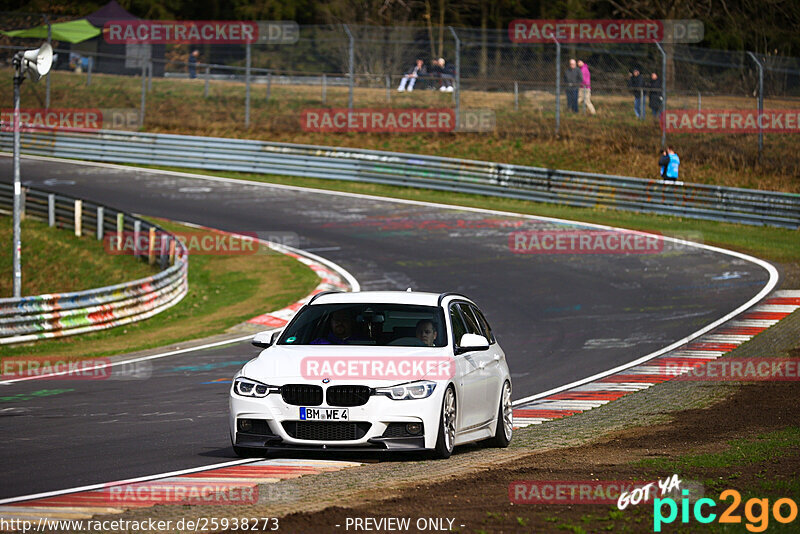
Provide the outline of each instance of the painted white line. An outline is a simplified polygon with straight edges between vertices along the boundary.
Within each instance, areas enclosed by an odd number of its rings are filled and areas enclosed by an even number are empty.
[[[61,162],[89,166],[101,167],[203,180],[214,182],[305,192],[310,192],[328,195],[440,208],[552,222],[561,224],[616,231],[622,230],[635,234],[653,237],[666,241],[731,256],[757,265],[768,271],[769,279],[758,294],[726,315],[691,334],[661,349],[619,366],[549,390],[514,401],[514,406],[553,394],[609,376],[669,352],[699,337],[745,311],[765,298],[776,287],[780,277],[774,266],[767,262],[749,255],[687,240],[605,225],[502,211],[414,200],[400,199],[379,196],[269,183],[173,171],[168,171],[97,162],[89,162],[60,158],[24,155],[26,159]]]
[[[58,496],[85,491],[97,490],[116,486],[148,481],[188,474],[214,469],[239,465],[256,462],[260,459],[242,459],[193,468],[134,478],[71,488],[22,496],[0,499],[0,505]]]

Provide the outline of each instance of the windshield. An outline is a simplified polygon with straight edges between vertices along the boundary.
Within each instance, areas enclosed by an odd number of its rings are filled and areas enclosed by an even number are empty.
[[[282,345],[357,345],[386,346],[441,347],[446,345],[447,341],[441,307],[427,306],[392,304],[329,304],[305,306],[289,324],[280,337],[277,344]]]

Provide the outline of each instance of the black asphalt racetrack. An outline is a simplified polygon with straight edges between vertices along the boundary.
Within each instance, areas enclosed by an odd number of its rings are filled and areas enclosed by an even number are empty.
[[[660,252],[648,254],[518,254],[509,250],[509,234],[514,231],[566,228],[563,224],[463,210],[239,183],[206,181],[138,170],[22,159],[23,184],[84,198],[137,213],[191,222],[227,230],[273,234],[295,232],[300,248],[313,251],[351,271],[365,290],[459,291],[471,297],[483,308],[509,360],[517,399],[583,378],[646,355],[688,335],[746,302],[763,288],[770,276],[761,266],[727,255],[698,248],[667,245]],[[150,361],[141,379],[87,381],[35,380],[0,387],[0,455],[3,459],[0,498],[129,478],[225,461],[235,458],[229,444],[226,415],[229,379],[243,362],[258,354],[247,342]],[[11,158],[0,158],[0,177],[11,182]]]

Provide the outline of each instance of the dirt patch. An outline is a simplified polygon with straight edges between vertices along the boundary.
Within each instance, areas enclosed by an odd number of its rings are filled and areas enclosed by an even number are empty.
[[[407,487],[395,493],[395,497],[351,508],[333,507],[314,513],[296,513],[281,518],[281,528],[291,532],[347,532],[347,521],[357,518],[411,518],[410,532],[423,531],[414,527],[418,518],[449,518],[454,520],[453,529],[463,532],[531,532],[548,531],[597,532],[603,530],[620,530],[632,532],[653,532],[653,507],[644,505],[621,512],[608,504],[512,504],[509,498],[509,483],[520,480],[561,481],[587,481],[652,480],[673,475],[663,466],[639,461],[649,459],[663,460],[665,465],[675,462],[680,479],[701,481],[706,495],[718,500],[721,489],[733,488],[750,495],[768,498],[791,497],[792,493],[780,494],[781,483],[772,487],[760,485],[761,480],[796,482],[800,468],[800,443],[773,450],[763,458],[751,455],[702,461],[686,460],[702,454],[719,453],[740,447],[740,441],[759,442],[772,432],[800,427],[800,414],[789,400],[800,395],[800,382],[743,385],[731,396],[710,408],[685,410],[676,414],[673,421],[665,424],[627,429],[610,434],[589,445],[527,455],[507,466],[451,478],[440,483]],[[701,526],[696,522],[683,527],[695,531]]]

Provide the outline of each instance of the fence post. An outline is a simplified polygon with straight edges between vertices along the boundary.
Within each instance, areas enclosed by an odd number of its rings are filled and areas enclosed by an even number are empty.
[[[117,216],[117,244],[118,250],[122,250],[124,223],[124,214],[118,211]]]
[[[134,248],[133,252],[134,258],[138,258],[140,254],[141,225],[141,221],[135,219],[134,224],[134,232],[133,236],[134,244]]]
[[[555,133],[558,137],[560,130],[560,93],[561,71],[561,46],[559,41],[554,37],[553,37],[556,47],[556,92],[555,99],[556,97],[555,118]],[[586,105],[586,99],[584,96],[584,109]]]
[[[645,120],[646,119],[645,110],[646,110],[644,98],[644,89],[640,87],[640,94],[639,105],[640,109],[636,111],[639,115],[641,120]]]
[[[250,85],[251,63],[251,47],[250,43],[246,43],[246,57],[245,78],[246,84],[245,107],[245,127],[249,127],[250,123]]]
[[[453,36],[455,41],[455,83],[456,87],[454,92],[455,100],[456,130],[460,125],[460,93],[461,89],[460,78],[461,71],[460,64],[460,39],[452,26],[447,26]]]
[[[77,200],[77,198],[74,202],[74,232],[76,237],[81,237],[82,233],[82,200]]]
[[[209,87],[210,69],[210,65],[206,65],[205,73],[204,94],[204,98],[208,98]]]
[[[48,194],[48,224],[51,228],[55,226],[55,194]]]
[[[149,231],[149,238],[148,259],[148,263],[152,266],[155,262],[155,250],[156,232],[155,227],[150,226]]]
[[[94,59],[93,56],[89,56],[89,59],[87,71],[87,76],[86,85],[89,86],[91,85],[91,78]]]
[[[166,235],[162,233],[160,237],[159,263],[162,271],[167,268],[168,254],[169,242],[170,238]]]
[[[349,63],[348,67],[349,85],[348,110],[353,110],[354,75],[354,38],[348,26],[344,23],[343,27],[349,39]]]
[[[46,85],[45,108],[49,110],[51,98],[51,74],[49,71],[46,77]],[[48,15],[42,15],[47,26],[47,43],[52,46],[52,27]]]
[[[168,260],[170,265],[174,265],[175,261],[175,251],[176,247],[175,240],[176,239],[170,238],[169,243],[169,260]]]
[[[667,55],[660,43],[656,42],[655,44],[662,56],[662,102],[661,113],[663,118],[667,110],[667,84],[666,80],[667,70]],[[660,120],[662,131],[662,135],[661,142],[662,148],[666,147],[666,120]]]
[[[104,206],[97,206],[97,217],[96,236],[97,240],[102,241],[104,236]]]
[[[761,118],[763,111],[763,65],[753,53],[749,51],[746,52],[756,64],[758,68],[759,74],[758,103],[758,125],[759,129],[758,138],[758,158],[760,164],[762,160],[763,144],[763,131],[760,118]]]
[[[152,91],[152,85],[153,67],[153,63],[152,59],[148,61],[148,68],[147,70],[148,74],[148,78],[147,91],[150,92]]]
[[[322,88],[322,102],[323,106],[326,102],[327,82],[326,74],[324,72],[322,75],[322,82],[321,80]]]
[[[515,111],[519,110],[518,89],[518,81],[514,81],[514,107]]]
[[[387,103],[391,103],[391,96],[390,83],[391,83],[390,79],[390,75],[387,74],[385,77],[386,83],[386,97]]]
[[[271,71],[267,71],[267,85],[266,100],[268,103],[271,97]]]
[[[142,59],[142,76],[141,99],[139,119],[139,126],[143,128],[144,126],[145,111],[146,105],[146,63]]]
[[[698,89],[697,96],[697,108],[699,112],[702,109],[701,104],[701,93]]]

